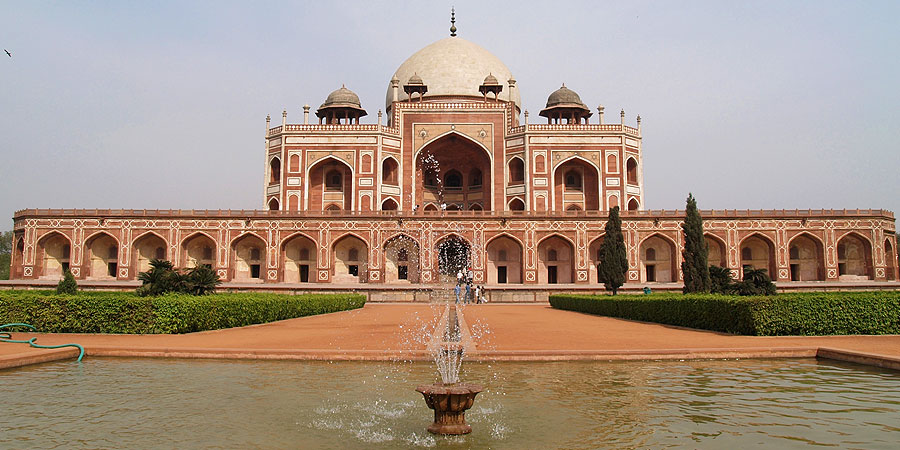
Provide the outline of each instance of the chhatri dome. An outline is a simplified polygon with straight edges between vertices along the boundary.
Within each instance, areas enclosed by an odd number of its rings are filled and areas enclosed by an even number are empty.
[[[484,83],[487,76],[493,76],[505,87],[500,95],[501,100],[510,100],[510,91],[517,108],[522,108],[518,88],[509,90],[508,81],[513,78],[509,69],[502,61],[485,49],[478,45],[459,37],[452,36],[433,43],[416,52],[400,65],[392,78],[404,84],[414,76],[419,77],[427,87],[424,97],[450,96],[455,97],[470,97],[474,100],[482,100],[483,96],[479,91],[479,87]],[[392,97],[391,88],[389,83],[386,96],[386,110],[390,109]],[[402,101],[409,99],[409,95],[400,89],[398,99]]]

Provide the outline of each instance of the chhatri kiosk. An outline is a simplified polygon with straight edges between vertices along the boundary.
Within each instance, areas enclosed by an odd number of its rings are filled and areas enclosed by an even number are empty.
[[[84,284],[107,280],[134,280],[153,258],[165,258],[182,268],[208,263],[225,281],[265,286],[331,283],[433,284],[454,273],[461,260],[471,268],[476,283],[491,285],[571,284],[572,288],[597,286],[598,250],[609,208],[621,207],[629,262],[628,283],[680,282],[683,211],[644,210],[641,117],[629,122],[624,111],[605,115],[603,105],[593,110],[569,87],[546,86],[547,106],[535,118],[523,110],[515,77],[502,61],[483,48],[456,35],[454,26],[450,36],[426,46],[405,60],[388,81],[384,109],[370,115],[354,92],[343,86],[329,94],[310,118],[311,107],[303,106],[302,123],[288,123],[286,110],[275,127],[266,117],[262,210],[19,210],[15,215],[12,278],[20,280],[58,279],[67,268]],[[702,210],[710,263],[729,268],[737,278],[745,267],[763,268],[775,281],[880,281],[897,279],[895,221],[892,212],[881,210]]]

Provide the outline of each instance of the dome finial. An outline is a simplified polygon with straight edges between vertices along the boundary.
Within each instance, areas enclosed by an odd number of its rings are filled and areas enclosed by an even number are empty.
[[[455,38],[457,29],[455,26],[455,8],[451,7],[451,19],[450,36]]]

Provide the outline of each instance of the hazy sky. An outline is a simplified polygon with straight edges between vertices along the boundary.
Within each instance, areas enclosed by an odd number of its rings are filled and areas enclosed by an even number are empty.
[[[359,94],[369,123],[374,123],[392,73],[413,52],[448,35],[450,5],[456,5],[459,35],[490,50],[510,67],[534,124],[549,95],[564,81],[593,110],[602,103],[613,122],[624,107],[630,125],[639,113],[643,118],[645,206],[650,209],[681,209],[690,190],[703,208],[883,208],[900,211],[900,124],[900,2],[797,1],[519,2],[223,2],[53,2],[0,0],[0,45],[14,55],[0,54],[0,167],[4,193],[0,198],[0,230],[11,228],[13,211],[25,208],[262,208],[265,114],[279,124],[284,107],[290,123],[302,123],[302,104],[315,108],[342,83]]]

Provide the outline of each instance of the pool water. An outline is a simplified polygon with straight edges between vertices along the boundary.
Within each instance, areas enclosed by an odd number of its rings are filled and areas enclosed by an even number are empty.
[[[87,358],[80,364],[68,361],[0,371],[0,393],[4,411],[0,416],[0,448],[495,448],[803,448],[822,445],[843,448],[896,448],[900,439],[900,372],[814,359],[617,362],[464,363],[461,379],[486,386],[467,415],[474,433],[460,437],[438,437],[425,431],[433,416],[415,385],[436,381],[437,373],[426,363],[318,362]]]

